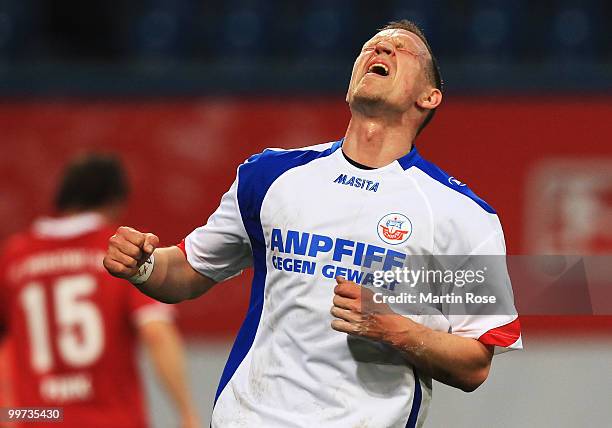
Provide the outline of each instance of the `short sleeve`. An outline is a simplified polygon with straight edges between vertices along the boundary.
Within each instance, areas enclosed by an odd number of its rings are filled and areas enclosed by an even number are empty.
[[[173,321],[175,314],[175,308],[171,305],[165,304],[153,299],[139,291],[136,287],[126,287],[128,295],[128,306],[132,322],[136,325],[142,325],[151,321],[165,321],[169,322]]]
[[[465,289],[460,292],[465,301],[462,305],[456,306],[453,314],[448,315],[452,333],[462,336],[476,339],[487,345],[492,345],[496,347],[496,353],[516,349],[522,349],[520,323],[515,306],[511,283],[506,264],[506,253],[503,232],[498,222],[498,226],[477,246],[472,250],[461,269],[465,271],[483,271],[483,283],[476,288]],[[486,297],[495,296],[496,302],[492,304],[465,303],[470,292],[474,295]]]
[[[220,204],[216,211],[212,214],[205,225],[196,229],[185,238],[184,250],[189,263],[195,270],[217,282],[221,282],[238,274],[244,269],[252,265],[252,254],[249,239],[243,223],[237,200],[238,179],[236,179],[228,191],[223,196]]]

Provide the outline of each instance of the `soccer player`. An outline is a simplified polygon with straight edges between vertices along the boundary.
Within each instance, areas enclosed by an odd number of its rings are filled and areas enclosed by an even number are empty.
[[[516,314],[427,316],[365,310],[368,271],[388,271],[403,264],[410,255],[449,255],[506,254],[503,234],[496,212],[463,184],[421,157],[413,142],[430,120],[442,100],[440,75],[434,57],[422,32],[411,21],[391,22],[364,45],[355,62],[346,99],[353,115],[343,140],[294,150],[269,149],[250,158],[238,168],[236,179],[206,224],[196,229],[178,246],[158,249],[159,237],[121,226],[111,238],[104,264],[113,275],[131,280],[142,291],[163,302],[176,302],[194,298],[251,265],[254,269],[249,310],[223,372],[217,392],[212,419],[212,427],[398,427],[422,425],[431,395],[431,378],[470,392],[486,380],[495,348],[508,349],[521,347],[519,323]]]
[[[103,155],[91,155],[76,159],[67,169],[56,196],[57,217],[47,217],[37,220],[29,231],[10,238],[0,257],[0,328],[11,345],[12,356],[10,378],[12,385],[12,405],[22,407],[60,407],[64,409],[62,427],[147,427],[141,382],[137,367],[136,344],[140,340],[148,351],[156,371],[176,405],[184,427],[197,427],[199,420],[188,391],[182,345],[172,318],[172,307],[157,302],[108,274],[102,264],[109,236],[115,229],[112,224],[121,212],[128,191],[124,173],[117,159]]]

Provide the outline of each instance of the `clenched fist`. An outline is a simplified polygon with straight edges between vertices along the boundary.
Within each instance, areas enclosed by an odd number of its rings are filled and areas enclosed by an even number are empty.
[[[128,279],[137,273],[138,269],[149,257],[159,244],[159,239],[156,235],[149,233],[143,233],[129,227],[122,226],[118,228],[116,232],[109,240],[109,246],[103,262],[104,266],[111,275],[121,278]]]
[[[342,277],[336,277],[337,284],[334,290],[333,305],[330,312],[335,318],[331,323],[331,327],[337,331],[378,341],[384,341],[387,334],[404,321],[402,316],[392,311],[387,304],[375,302],[374,293],[369,289],[359,285]]]

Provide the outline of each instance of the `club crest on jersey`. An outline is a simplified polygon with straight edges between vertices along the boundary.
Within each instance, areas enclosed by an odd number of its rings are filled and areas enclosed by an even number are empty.
[[[378,223],[377,232],[382,241],[388,244],[397,245],[405,242],[412,234],[412,225],[409,219],[401,213],[391,213],[384,216]]]

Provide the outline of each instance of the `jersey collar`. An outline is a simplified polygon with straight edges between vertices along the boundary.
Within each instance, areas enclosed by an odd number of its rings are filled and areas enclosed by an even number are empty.
[[[399,163],[403,170],[406,170],[413,166],[418,160],[420,156],[417,150],[416,145],[413,144],[411,149],[408,153],[401,157],[395,160]],[[379,170],[382,168],[387,168],[385,167],[370,169],[361,169],[364,171],[374,171]],[[344,142],[344,138],[340,139],[334,146],[339,143],[340,148]],[[347,157],[344,154],[343,157]],[[347,159],[348,164],[349,163]]]
[[[103,216],[97,213],[85,213],[55,218],[51,217],[43,217],[35,221],[32,227],[35,234],[42,237],[55,238],[60,238],[69,239],[87,233],[94,231],[98,229],[105,224],[105,220]]]
[[[420,156],[417,150],[416,145],[413,144],[411,149],[410,152],[398,159],[397,160],[398,163],[402,166],[403,170],[407,170],[408,169],[416,163]]]

